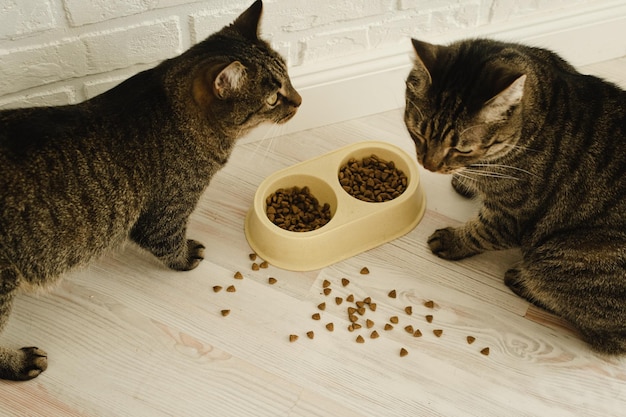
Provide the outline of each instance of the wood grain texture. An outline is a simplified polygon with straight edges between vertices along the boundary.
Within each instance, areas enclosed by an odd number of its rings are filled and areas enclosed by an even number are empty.
[[[49,352],[50,368],[34,381],[23,383],[0,381],[0,416],[343,416],[601,416],[618,415],[626,408],[626,359],[599,356],[588,349],[567,324],[518,298],[503,285],[503,273],[520,258],[517,251],[490,253],[454,263],[435,258],[427,248],[426,238],[437,228],[461,222],[475,214],[476,204],[454,194],[447,177],[421,172],[429,206],[423,221],[406,236],[319,271],[293,273],[272,267],[253,272],[242,225],[258,184],[272,172],[356,141],[385,139],[413,153],[399,110],[362,119],[237,146],[229,164],[213,180],[192,218],[188,234],[206,244],[206,258],[196,270],[182,274],[165,269],[147,254],[130,244],[82,270],[73,272],[48,294],[19,296],[2,342],[16,347],[35,344]],[[359,301],[369,296],[378,306],[358,318],[363,328],[350,332],[346,298],[351,294]],[[591,68],[596,74],[606,68],[613,74],[624,74],[625,60]],[[399,318],[392,331],[383,329],[393,315]],[[322,294],[322,281],[330,281],[331,295]],[[422,332],[417,338],[404,330],[409,325]],[[366,276],[358,273],[364,265],[371,270]],[[232,277],[238,270],[245,277],[239,281]],[[375,323],[371,329],[365,327],[365,318]],[[324,325],[333,322],[335,331],[329,332]],[[427,300],[435,301],[432,309],[423,305]],[[227,318],[219,314],[222,309],[231,310]],[[225,289],[217,293],[211,288],[217,284]],[[381,336],[376,339],[369,338],[373,329]],[[236,286],[236,292],[225,292],[228,285]],[[346,287],[341,284],[342,277],[351,280]],[[270,276],[278,279],[274,285],[267,283]],[[300,336],[290,344],[289,334]],[[488,357],[479,352],[489,346]],[[326,301],[324,312],[316,306]],[[397,298],[387,296],[395,288]],[[337,306],[335,296],[345,300]],[[412,315],[403,309],[412,305]],[[355,343],[360,334],[365,343]],[[310,318],[318,311],[320,320]],[[402,347],[409,355],[400,357]],[[443,330],[439,338],[432,331]],[[313,340],[305,334],[314,331]],[[467,336],[476,338],[470,345]]]

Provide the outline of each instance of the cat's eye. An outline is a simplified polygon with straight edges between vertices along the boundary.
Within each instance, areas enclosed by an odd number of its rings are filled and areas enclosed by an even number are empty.
[[[266,102],[267,104],[271,106],[275,106],[278,102],[279,96],[278,92],[276,92],[267,97]]]
[[[474,151],[470,148],[471,149],[456,148],[452,148],[453,151],[459,154],[465,155],[470,154]]]

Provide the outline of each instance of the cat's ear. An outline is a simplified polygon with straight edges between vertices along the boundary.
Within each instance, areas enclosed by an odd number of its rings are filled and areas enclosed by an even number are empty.
[[[412,39],[412,43],[417,57],[416,64],[421,66],[426,73],[428,74],[429,82],[432,83],[432,74],[439,55],[440,51],[443,47],[414,39]]]
[[[262,13],[263,5],[261,0],[257,0],[245,11],[238,17],[232,25],[238,32],[248,39],[254,41],[258,40],[258,36],[259,24]]]
[[[521,104],[524,93],[524,86],[527,78],[525,74],[518,77],[500,92],[486,102],[480,112],[480,117],[481,121],[488,123],[503,121],[509,117],[512,111]]]
[[[230,97],[242,87],[246,78],[246,68],[240,61],[234,61],[228,65],[218,73],[214,80],[213,87],[216,97],[220,99],[225,99]]]

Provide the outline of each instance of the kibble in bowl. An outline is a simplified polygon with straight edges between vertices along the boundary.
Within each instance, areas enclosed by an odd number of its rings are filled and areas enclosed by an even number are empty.
[[[300,187],[294,186],[289,188],[280,188],[266,198],[266,211],[268,218],[271,222],[285,230],[296,232],[307,232],[316,230],[323,226],[330,221],[331,217],[330,205],[327,203],[321,203],[311,192],[308,186]]]
[[[248,242],[254,251],[273,266],[289,270],[304,271],[322,268],[397,238],[412,230],[422,218],[425,210],[425,198],[420,184],[416,158],[397,147],[386,142],[368,141],[353,144],[276,172],[267,177],[259,186],[245,221],[245,232]],[[353,197],[342,185],[338,175],[342,167],[352,160],[360,161],[373,155],[386,163],[387,169],[393,168],[397,178],[392,198],[374,203]],[[303,215],[303,208],[310,206],[313,211],[322,210],[311,218]],[[289,219],[277,219],[286,215]],[[394,184],[389,183],[386,189]]]
[[[408,183],[408,179],[404,172],[398,168],[393,160],[386,160],[375,154],[372,154],[358,159],[354,157],[349,158],[339,169],[338,179],[344,191],[356,198],[363,201],[373,203],[387,202],[398,197],[406,190]]]

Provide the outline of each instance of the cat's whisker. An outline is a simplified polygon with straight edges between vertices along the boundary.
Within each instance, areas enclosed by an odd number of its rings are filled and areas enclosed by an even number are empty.
[[[476,163],[478,164],[472,164],[471,167],[488,167],[499,168],[504,170],[509,169],[524,173],[535,177],[539,177],[536,174],[527,170],[513,166],[500,164],[480,163]]]
[[[424,115],[420,108],[415,104],[415,102],[409,99],[408,102],[412,106],[412,110],[416,111],[419,114],[420,118],[420,119],[424,119]]]
[[[463,172],[457,172],[453,175],[455,175],[464,179],[465,180],[470,180],[475,182],[478,181],[477,179],[467,175],[463,174]]]
[[[478,170],[473,170],[470,168],[465,168],[464,172],[480,176],[497,178],[504,179],[508,179],[519,180],[521,179],[510,175],[509,175],[501,173],[488,171]]]

